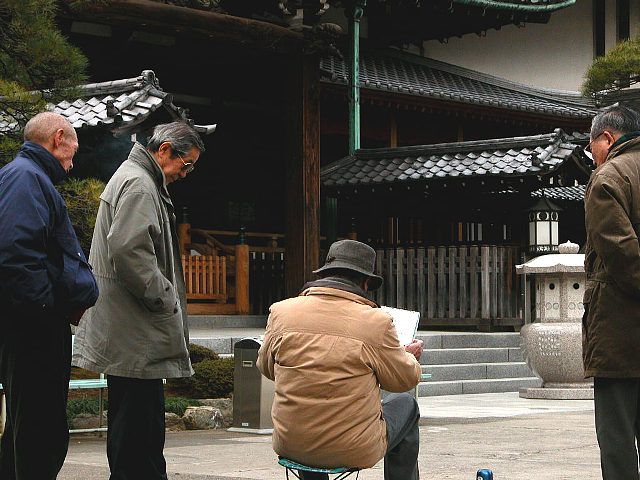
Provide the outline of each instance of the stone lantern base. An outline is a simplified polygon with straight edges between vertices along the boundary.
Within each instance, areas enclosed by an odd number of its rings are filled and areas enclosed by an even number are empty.
[[[593,384],[589,385],[577,385],[571,388],[554,388],[550,387],[534,388],[523,388],[519,390],[519,398],[538,399],[563,400],[592,400],[594,396]]]
[[[523,398],[542,399],[593,399],[593,380],[584,378],[581,337],[582,333],[581,323],[573,322],[552,322],[547,323],[533,323],[525,325],[521,330],[522,348],[528,367],[543,381],[542,388],[522,388],[518,395]]]

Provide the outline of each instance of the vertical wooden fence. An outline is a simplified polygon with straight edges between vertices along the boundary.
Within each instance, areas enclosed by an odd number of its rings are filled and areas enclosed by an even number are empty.
[[[251,306],[251,312],[255,314],[267,314],[272,303],[279,301],[285,298],[284,285],[284,252],[251,251],[249,255],[250,280],[249,287],[249,294]]]
[[[465,325],[487,326],[496,325],[518,325],[522,323],[519,306],[519,285],[514,266],[519,260],[519,247],[513,246],[462,246],[382,249],[377,251],[377,270],[384,277],[384,284],[373,296],[379,304],[419,311],[421,315],[421,326],[438,325],[444,326]]]

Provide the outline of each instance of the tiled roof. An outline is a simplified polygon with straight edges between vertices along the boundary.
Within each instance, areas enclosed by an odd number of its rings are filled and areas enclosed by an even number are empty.
[[[565,8],[574,4],[576,0],[490,0],[453,0],[453,3],[469,5],[490,9],[516,11],[543,12],[549,12]]]
[[[572,143],[585,146],[589,142],[590,134],[589,132],[577,132],[577,131],[567,135],[567,140]]]
[[[64,101],[56,104],[53,110],[67,118],[76,129],[99,126],[114,127],[120,128],[140,123],[161,106],[166,105],[176,118],[180,118],[180,110],[171,103],[172,97],[160,89],[158,80],[153,71],[145,70],[139,77],[84,85],[81,89],[82,97],[71,103]]]
[[[161,89],[158,80],[153,71],[145,69],[140,76],[132,78],[98,83],[87,84],[79,87],[80,97],[72,102],[65,100],[51,106],[51,110],[64,116],[68,119],[75,129],[80,129],[94,127],[103,127],[112,130],[129,128],[143,122],[157,109],[164,107],[172,119],[187,119],[183,110],[172,103],[172,96]],[[200,126],[193,125],[200,133],[212,133],[216,125]],[[15,129],[17,124],[0,121],[0,132]]]
[[[360,149],[356,154],[323,167],[321,171],[321,178],[324,186],[329,187],[384,184],[394,182],[419,181],[423,180],[472,177],[517,177],[544,174],[554,171],[573,155],[578,155],[582,148],[566,141],[566,135],[558,128],[553,133],[532,136],[418,146],[378,149]]]
[[[388,50],[383,53],[362,53],[360,61],[360,82],[361,88],[447,101],[569,118],[582,119],[591,119],[597,110],[590,100],[576,93],[534,88],[442,62],[393,50]],[[344,61],[334,56],[325,56],[321,61],[321,69],[325,77],[322,81],[338,84],[348,84],[348,70]]]
[[[544,196],[552,200],[584,201],[586,185],[577,185],[575,186],[547,187],[532,192],[530,196],[538,198]]]

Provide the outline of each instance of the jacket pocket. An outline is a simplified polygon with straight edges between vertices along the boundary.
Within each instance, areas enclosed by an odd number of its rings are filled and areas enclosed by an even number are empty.
[[[150,364],[159,363],[169,360],[181,359],[188,357],[188,352],[184,335],[182,323],[182,313],[180,308],[178,307],[176,312],[160,314],[152,314],[149,318],[149,336],[150,340],[146,354]]]
[[[66,313],[88,308],[94,305],[98,298],[98,287],[90,266],[83,253],[76,238],[69,235],[59,234],[55,238],[62,252],[62,269],[55,283],[57,309]]]

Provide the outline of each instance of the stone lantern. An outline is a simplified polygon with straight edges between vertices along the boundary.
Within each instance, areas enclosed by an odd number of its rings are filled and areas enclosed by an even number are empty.
[[[534,274],[536,278],[536,321],[525,325],[521,330],[523,352],[528,366],[542,381],[542,388],[525,388],[520,390],[520,397],[546,399],[593,399],[593,386],[592,379],[585,379],[582,358],[582,325],[581,321],[584,310],[582,302],[586,279],[584,271],[584,254],[578,254],[579,246],[570,242],[559,245],[559,253],[539,256],[521,265],[516,265],[516,272],[520,274]]]

